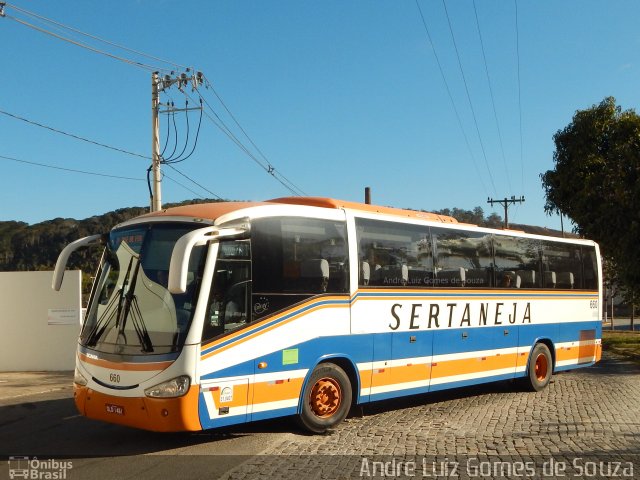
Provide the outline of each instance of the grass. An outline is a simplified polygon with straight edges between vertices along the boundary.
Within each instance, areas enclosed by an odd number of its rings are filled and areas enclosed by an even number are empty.
[[[603,344],[603,349],[632,359],[636,361],[640,362],[640,332],[624,331],[611,331],[603,330],[603,336],[602,340]]]

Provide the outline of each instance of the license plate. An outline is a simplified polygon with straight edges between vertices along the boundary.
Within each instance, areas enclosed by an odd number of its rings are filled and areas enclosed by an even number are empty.
[[[124,415],[125,413],[124,407],[119,405],[111,404],[105,404],[106,410],[107,413],[119,415]]]

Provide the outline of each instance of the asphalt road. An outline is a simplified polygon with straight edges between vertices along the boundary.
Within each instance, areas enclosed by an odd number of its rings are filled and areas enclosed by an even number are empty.
[[[236,467],[274,443],[279,443],[296,432],[296,425],[289,419],[257,423],[218,431],[194,433],[176,433],[166,434],[142,431],[91,420],[79,415],[72,400],[71,374],[33,374],[0,374],[0,480],[9,478],[10,469],[28,468],[42,472],[41,478],[52,478],[46,474],[62,473],[66,479],[121,479],[178,478],[188,475],[189,479],[218,478],[225,472]],[[59,466],[71,461],[71,468],[60,470]],[[17,459],[29,457],[29,467],[26,462]]]
[[[563,475],[541,476],[544,464],[567,465],[579,460],[578,467],[601,468],[602,464],[610,470],[590,475],[566,474],[566,478],[640,478],[640,365],[606,354],[598,365],[554,376],[553,382],[540,393],[523,392],[504,382],[380,402],[366,407],[363,415],[356,412],[328,435],[312,436],[302,433],[291,419],[282,419],[239,426],[218,431],[169,434],[146,432],[90,420],[78,415],[72,400],[71,374],[0,374],[0,480],[10,477],[10,473],[30,475],[23,478],[86,479],[128,479],[143,480],[156,478],[225,479],[305,480],[309,478],[354,478],[391,476],[370,474],[372,461],[422,461],[436,458],[436,473],[444,474],[442,461],[500,461],[503,469],[535,462],[535,475],[523,478],[555,478]],[[511,476],[482,474],[481,478],[516,478]],[[453,478],[480,478],[467,474],[449,476]],[[426,477],[443,478],[430,469]],[[423,475],[407,475],[418,479]],[[626,470],[611,470],[623,466]]]

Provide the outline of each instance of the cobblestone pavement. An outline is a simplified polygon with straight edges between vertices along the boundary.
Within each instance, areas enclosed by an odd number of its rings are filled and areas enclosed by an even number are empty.
[[[513,384],[505,382],[384,402],[365,407],[363,417],[356,412],[332,432],[321,436],[293,434],[227,474],[227,479],[262,478],[354,478],[369,477],[512,478],[590,478],[640,478],[640,366],[606,354],[603,361],[595,366],[555,375],[551,384],[542,392],[532,393],[519,390]]]

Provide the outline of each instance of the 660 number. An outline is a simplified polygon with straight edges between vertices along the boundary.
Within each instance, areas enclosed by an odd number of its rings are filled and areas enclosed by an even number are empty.
[[[120,383],[121,379],[119,374],[111,373],[109,377],[111,383]]]

